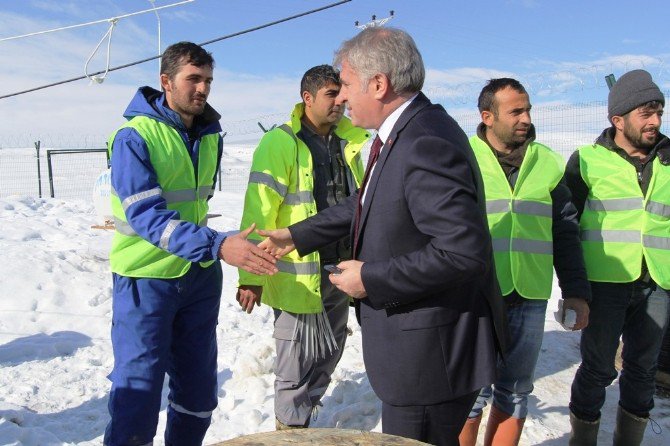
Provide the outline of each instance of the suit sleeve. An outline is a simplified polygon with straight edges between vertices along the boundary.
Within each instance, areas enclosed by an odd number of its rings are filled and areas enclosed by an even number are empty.
[[[359,190],[353,195],[349,196],[338,204],[330,207],[319,212],[315,215],[291,226],[289,228],[298,253],[303,256],[341,239],[349,234],[354,217],[356,208],[358,204],[358,196]]]
[[[427,243],[418,250],[382,261],[367,262],[363,265],[362,278],[370,301],[375,308],[384,308],[390,303],[405,305],[431,296],[436,293],[474,281],[483,276],[490,266],[491,248],[489,235],[480,201],[484,197],[477,187],[478,169],[465,136],[457,126],[451,139],[425,136],[415,139],[406,155],[403,177],[405,196],[413,222],[419,232],[426,236]]]
[[[120,130],[115,136],[111,158],[111,182],[114,190],[125,207],[125,213],[128,223],[139,236],[156,246],[189,261],[207,261],[217,258],[217,252],[226,235],[188,221],[181,220],[178,212],[167,208],[167,203],[162,196],[156,173],[151,163],[146,143],[134,129],[126,128]]]

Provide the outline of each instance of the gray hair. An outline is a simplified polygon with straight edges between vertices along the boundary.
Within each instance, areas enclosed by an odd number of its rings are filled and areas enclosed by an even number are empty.
[[[425,70],[422,58],[412,37],[404,31],[396,28],[380,27],[368,27],[354,37],[342,43],[341,47],[335,52],[334,65],[340,67],[345,60],[357,74],[365,88],[372,77],[379,73],[386,75],[389,79],[394,92],[398,94],[414,93],[420,91],[423,86],[425,75]]]

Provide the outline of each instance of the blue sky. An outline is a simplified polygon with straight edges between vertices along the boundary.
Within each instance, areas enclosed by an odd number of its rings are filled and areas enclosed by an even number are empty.
[[[340,43],[357,32],[353,21],[368,22],[373,14],[380,18],[396,12],[389,25],[403,28],[415,38],[428,69],[425,93],[448,109],[475,107],[477,95],[487,78],[512,75],[526,84],[534,104],[576,102],[607,99],[603,76],[611,72],[618,76],[632,68],[647,68],[664,90],[670,89],[670,40],[665,38],[662,29],[670,14],[670,1],[656,0],[639,3],[621,0],[601,1],[492,0],[466,1],[355,0],[309,16],[206,46],[216,59],[215,81],[210,103],[221,112],[232,133],[242,133],[257,120],[279,121],[298,99],[298,83],[303,72],[311,66],[329,62]],[[0,145],[9,138],[17,141],[25,135],[106,135],[122,122],[122,112],[138,85],[156,85],[157,61],[109,74],[104,83],[92,86],[85,80],[0,101]],[[0,43],[0,95],[82,75],[84,64],[107,29],[106,23]],[[336,2],[332,0],[196,0],[190,3],[160,11],[163,47],[182,39],[199,43]],[[148,9],[152,4],[147,0],[90,0],[86,1],[0,0],[0,38],[87,22]],[[156,16],[152,13],[121,19],[114,30],[110,56],[112,67],[157,54]],[[90,64],[91,72],[105,67],[106,41]],[[155,6],[166,6],[179,0],[155,0]]]

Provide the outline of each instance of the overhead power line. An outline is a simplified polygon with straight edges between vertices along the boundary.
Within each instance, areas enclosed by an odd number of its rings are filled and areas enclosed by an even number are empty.
[[[166,5],[132,13],[130,13],[114,17],[89,22],[41,31],[21,35],[3,38],[0,38],[0,42],[19,39],[27,37],[39,35],[76,28],[102,23],[116,21],[120,19],[146,13],[176,6],[195,1],[196,0],[185,0],[180,2],[168,5]]]
[[[284,18],[261,25],[230,34],[200,43],[199,45],[203,46],[259,30],[315,13],[338,6],[351,1],[352,0],[341,0],[341,1]],[[85,75],[36,87],[29,89],[13,93],[0,96],[0,100],[60,85],[85,79],[88,77]],[[133,62],[121,65],[89,74],[88,76],[94,76],[108,72],[115,71],[155,60],[160,58],[161,54]]]

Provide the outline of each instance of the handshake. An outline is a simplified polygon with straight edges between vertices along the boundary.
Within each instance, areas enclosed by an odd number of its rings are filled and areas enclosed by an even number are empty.
[[[219,248],[218,257],[228,264],[254,274],[263,275],[273,275],[278,271],[275,265],[277,260],[295,249],[290,232],[287,228],[272,230],[257,230],[257,233],[268,238],[256,245],[247,240],[250,233],[254,231],[255,223],[234,235],[227,236]]]

